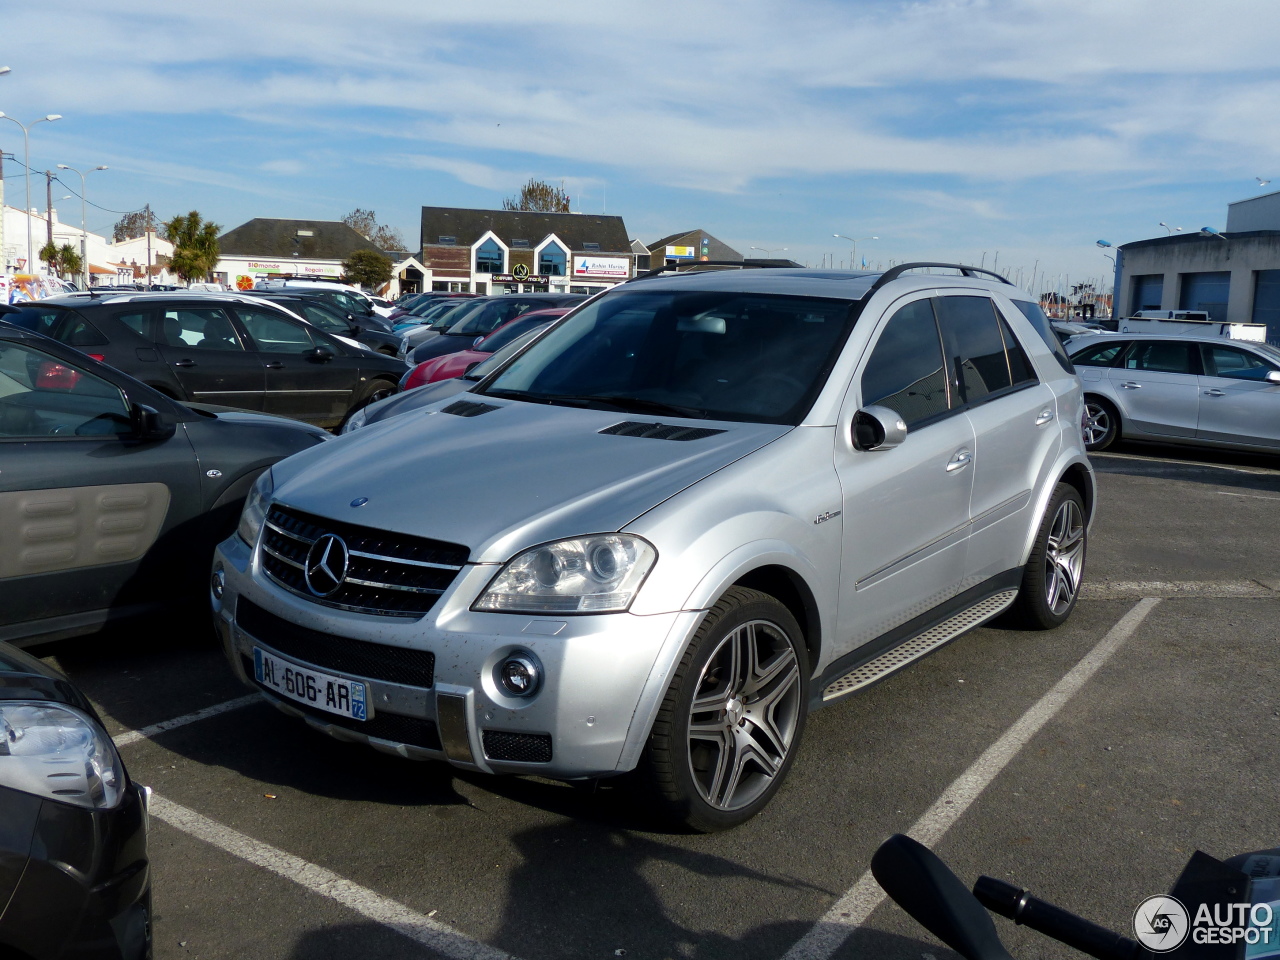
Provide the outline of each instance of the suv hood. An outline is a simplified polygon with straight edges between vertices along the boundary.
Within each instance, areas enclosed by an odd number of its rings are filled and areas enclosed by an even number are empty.
[[[673,425],[724,430],[710,437],[681,441],[599,434],[600,430],[625,421],[658,423],[654,416],[521,402],[466,395],[372,425],[282,461],[273,468],[276,500],[307,512],[351,523],[467,545],[472,562],[503,562],[526,547],[560,538],[616,531],[675,494],[794,429],[787,425],[677,420]],[[459,400],[482,401],[498,409],[466,418],[441,412]],[[350,506],[356,498],[369,498],[360,508]]]

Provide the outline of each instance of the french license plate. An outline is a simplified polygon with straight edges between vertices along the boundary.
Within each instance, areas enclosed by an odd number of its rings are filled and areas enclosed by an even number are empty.
[[[367,719],[367,691],[364,683],[333,676],[307,669],[283,660],[255,646],[253,650],[255,680],[264,686],[286,697],[328,712],[363,721]]]

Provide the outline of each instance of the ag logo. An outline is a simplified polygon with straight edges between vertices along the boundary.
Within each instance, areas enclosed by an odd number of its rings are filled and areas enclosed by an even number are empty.
[[[524,264],[515,264],[511,271],[514,278],[519,281],[527,280],[530,275],[530,268]]]
[[[304,577],[308,587],[315,596],[324,597],[332,595],[340,588],[347,573],[349,562],[349,553],[345,542],[339,537],[333,534],[325,534],[316,540],[307,553],[304,568]]]
[[[1190,917],[1181,901],[1169,896],[1159,895],[1150,897],[1141,902],[1134,914],[1133,925],[1136,937],[1143,947],[1154,953],[1166,953],[1177,949],[1187,939]]]

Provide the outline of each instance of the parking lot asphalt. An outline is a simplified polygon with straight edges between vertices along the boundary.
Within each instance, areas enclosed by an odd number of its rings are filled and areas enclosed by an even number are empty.
[[[493,779],[399,759],[328,739],[260,702],[247,705],[214,643],[204,610],[36,649],[66,671],[99,706],[134,778],[156,790],[152,832],[157,957],[345,957],[693,958],[944,957],[951,954],[893,905],[859,887],[875,847],[893,832],[920,831],[968,884],[981,872],[1019,882],[1037,894],[1125,933],[1139,900],[1168,889],[1195,848],[1220,857],[1279,844],[1280,617],[1280,459],[1125,446],[1095,457],[1101,494],[1086,573],[1089,588],[1067,625],[1046,634],[984,627],[864,692],[813,715],[789,781],[765,813],[736,830],[708,837],[659,830],[625,781],[575,787],[532,778]],[[1032,932],[996,921],[1015,957],[1077,956]],[[147,737],[127,733],[231,702],[234,707]]]

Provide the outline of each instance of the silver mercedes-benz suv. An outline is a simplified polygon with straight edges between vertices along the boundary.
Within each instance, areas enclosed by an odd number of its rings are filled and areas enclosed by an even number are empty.
[[[220,545],[211,582],[216,620],[234,671],[278,707],[341,739],[473,770],[575,779],[637,772],[672,816],[704,831],[733,826],[763,809],[788,773],[809,711],[865,687],[997,615],[1041,630],[1064,622],[1078,598],[1096,486],[1082,443],[1081,385],[1036,302],[1001,278],[970,267],[911,263],[880,274],[761,268],[655,272],[598,296],[561,320],[468,391],[359,430],[275,465],[248,498],[238,533]]]

